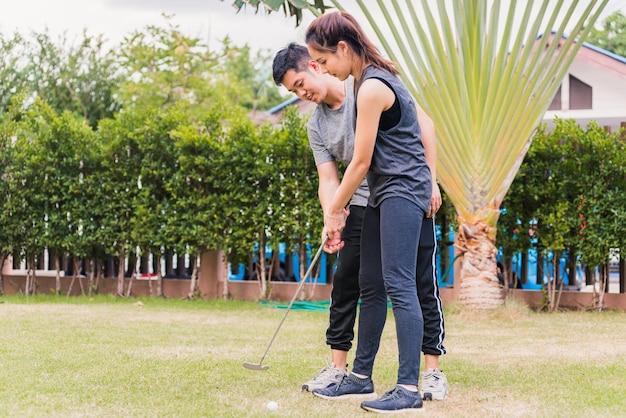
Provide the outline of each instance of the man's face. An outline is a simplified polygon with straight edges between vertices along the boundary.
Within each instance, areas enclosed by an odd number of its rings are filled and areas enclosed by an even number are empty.
[[[310,70],[297,72],[296,70],[288,70],[283,77],[283,85],[291,92],[295,93],[300,99],[315,102],[313,103],[320,104],[325,100],[327,93],[327,88],[320,74],[311,69]]]

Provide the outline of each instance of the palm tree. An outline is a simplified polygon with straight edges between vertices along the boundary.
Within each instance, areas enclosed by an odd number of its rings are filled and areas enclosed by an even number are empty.
[[[459,230],[454,243],[462,255],[459,300],[471,308],[492,308],[503,304],[504,296],[496,275],[496,228],[501,203],[513,180],[530,145],[534,133],[582,43],[610,0],[567,1],[561,0],[530,0],[526,2],[492,0],[406,1],[401,4],[399,0],[377,0],[378,11],[371,1],[357,0],[358,5],[389,57],[398,64],[406,84],[436,125],[438,142],[438,180],[457,211]],[[307,9],[318,15],[324,9],[323,2],[316,1],[312,4],[302,1]],[[276,0],[262,2],[274,10],[288,3]],[[330,0],[334,7],[343,9],[339,1]],[[289,2],[290,7],[298,2]]]

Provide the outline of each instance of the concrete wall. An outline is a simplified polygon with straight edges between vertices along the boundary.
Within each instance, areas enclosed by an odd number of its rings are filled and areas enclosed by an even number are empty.
[[[219,251],[211,251],[202,255],[198,283],[198,289],[202,298],[207,300],[223,298],[226,289],[228,298],[255,301],[261,300],[259,283],[255,281],[227,281],[227,265],[224,261],[223,253]],[[585,309],[592,306],[593,294],[589,292],[562,291],[560,307],[568,309]],[[291,300],[299,284],[292,282],[269,282],[269,299],[273,301],[286,302]],[[166,298],[183,298],[189,294],[190,279],[163,279],[163,293]],[[296,300],[309,300],[314,301],[329,300],[332,286],[327,284],[306,284]],[[511,290],[511,295],[533,307],[540,306],[543,299],[542,292],[534,290]],[[23,293],[25,279],[23,275],[9,275],[4,276],[4,288],[5,294]],[[604,297],[606,309],[626,311],[626,294],[606,293]],[[37,277],[37,292],[49,294],[55,290],[55,277],[48,275]],[[117,289],[117,278],[106,278],[99,281],[99,294],[115,294]],[[132,287],[132,296],[150,296],[149,280],[135,280]],[[458,300],[458,287],[447,287],[440,290],[443,303],[447,305]],[[61,277],[63,294],[65,294],[71,281],[71,277]],[[80,284],[75,282],[71,295],[81,295]],[[87,278],[82,278],[86,294],[88,282]],[[156,289],[156,284],[153,280],[153,294]],[[130,279],[126,279],[126,288]]]
[[[163,279],[163,294],[169,298],[182,298],[187,296],[189,292],[190,280],[180,279]],[[9,274],[4,276],[4,293],[8,295],[24,293],[25,276]],[[39,294],[53,294],[55,290],[55,277],[49,275],[36,276],[36,292]],[[104,278],[99,281],[98,294],[116,294],[117,290],[117,278]],[[148,280],[134,280],[132,286],[131,296],[150,296],[150,284]],[[81,280],[85,295],[88,294],[88,278],[83,277],[80,281],[76,280],[72,287],[71,295],[76,296],[81,295]],[[72,277],[61,277],[61,294],[66,295],[71,282]],[[152,280],[152,294],[154,295],[156,291],[156,281]],[[130,279],[125,279],[125,290],[127,287]]]

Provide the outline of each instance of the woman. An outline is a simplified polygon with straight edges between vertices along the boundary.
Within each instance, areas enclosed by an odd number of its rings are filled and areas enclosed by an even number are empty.
[[[423,320],[416,290],[416,261],[422,221],[429,208],[431,193],[431,174],[426,162],[414,100],[398,77],[398,72],[392,63],[381,56],[353,17],[344,11],[323,15],[312,22],[306,33],[306,41],[311,57],[318,62],[324,71],[342,80],[352,75],[354,79],[356,106],[355,144],[353,157],[344,174],[342,181],[324,215],[325,228],[332,242],[340,248],[340,232],[344,228],[347,212],[345,208],[364,176],[369,180],[370,196],[364,217],[361,241],[361,262],[359,280],[361,291],[358,344],[352,372],[338,384],[313,391],[315,395],[330,399],[360,396],[375,396],[372,378],[373,367],[387,315],[387,296],[391,301],[396,323],[399,357],[397,386],[378,399],[362,402],[361,407],[369,411],[384,412],[420,409],[423,403],[417,389],[420,366],[420,351],[423,335]]]

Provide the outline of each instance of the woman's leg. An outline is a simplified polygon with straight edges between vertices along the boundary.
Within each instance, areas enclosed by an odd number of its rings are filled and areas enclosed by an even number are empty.
[[[399,356],[398,384],[411,385],[417,386],[419,378],[420,364],[420,353],[423,340],[423,318],[417,294],[416,281],[416,265],[421,229],[424,213],[418,206],[403,198],[387,198],[380,204],[380,224],[381,264],[385,288],[388,296],[391,300],[396,326]]]

